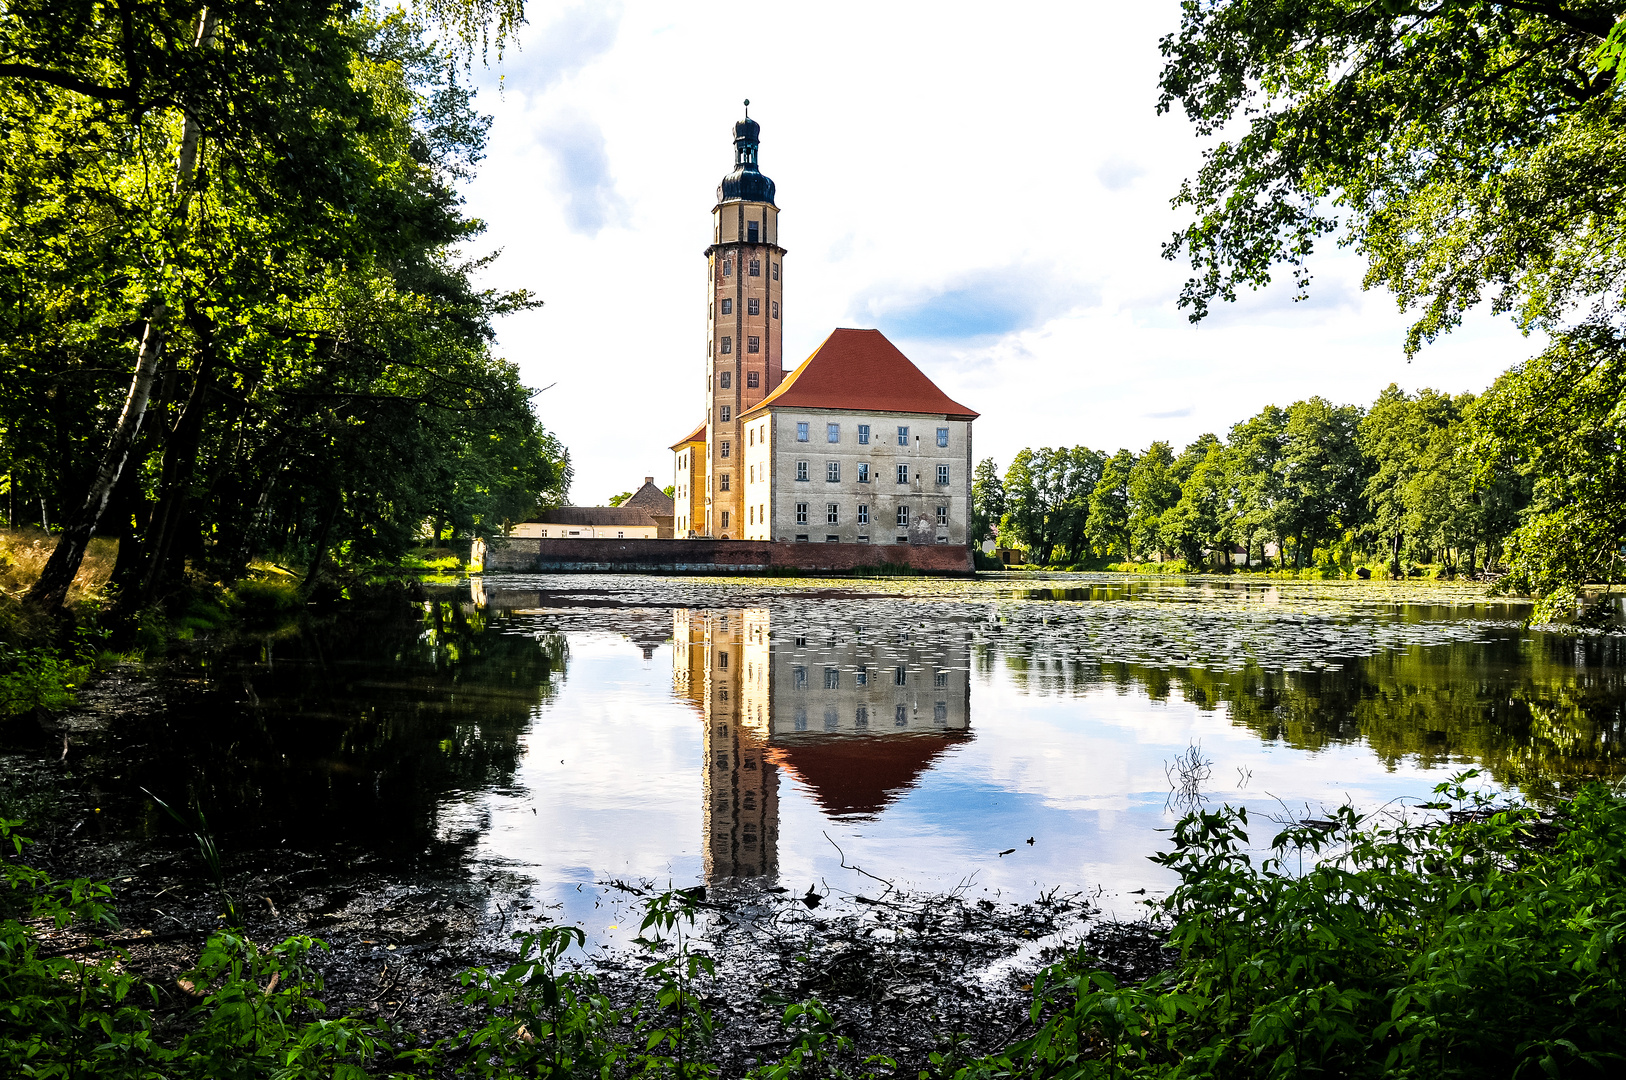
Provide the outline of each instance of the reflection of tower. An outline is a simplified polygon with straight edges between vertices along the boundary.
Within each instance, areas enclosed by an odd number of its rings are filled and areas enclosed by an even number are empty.
[[[763,611],[700,612],[679,609],[674,615],[674,682],[676,693],[699,704],[704,724],[703,828],[705,876],[708,881],[773,874],[777,871],[778,785],[776,768],[767,758],[767,613]]]
[[[706,444],[704,534],[725,538],[741,536],[745,475],[738,417],[778,386],[783,374],[781,342],[781,261],[786,250],[779,246],[775,185],[759,168],[759,124],[747,116],[734,126],[735,168],[718,185],[712,245],[706,249],[711,284],[709,288]]]

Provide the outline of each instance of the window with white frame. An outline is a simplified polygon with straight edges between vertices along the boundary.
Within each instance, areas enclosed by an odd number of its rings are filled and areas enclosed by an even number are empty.
[[[756,298],[747,298],[747,315],[755,316],[760,315],[760,299]]]
[[[937,484],[940,486],[947,486],[950,482],[950,466],[945,464],[941,464],[937,466]]]
[[[721,314],[728,315],[732,313],[732,298],[725,298],[720,301]]]
[[[896,466],[896,482],[900,484],[908,484],[909,480],[909,468],[907,464],[900,464]]]
[[[827,482],[836,483],[840,481],[840,462],[831,461],[827,463]]]
[[[899,528],[907,528],[909,523],[909,508],[906,506],[901,506],[897,508],[896,517],[896,523]]]
[[[808,422],[797,422],[796,426],[797,442],[805,442],[809,441],[809,428],[810,426]]]
[[[747,353],[752,354],[760,353],[760,338],[757,336],[748,336],[747,341]]]
[[[864,424],[858,425],[858,441],[860,445],[868,445],[870,441],[870,425]]]
[[[806,525],[808,522],[808,504],[804,502],[799,502],[795,504],[795,523],[799,525]]]
[[[864,463],[859,463],[857,467],[857,483],[870,483],[870,464],[866,462]]]
[[[897,429],[897,445],[907,447],[909,444],[909,427],[900,425]]]
[[[945,505],[936,506],[936,522],[939,527],[946,527],[948,524],[948,512],[949,508]]]
[[[946,448],[949,444],[949,428],[945,427],[940,427],[936,429],[936,436],[937,446]]]
[[[860,525],[869,525],[869,509],[868,505],[859,505],[857,509],[857,523]]]
[[[806,461],[798,461],[796,464],[796,481],[809,481],[809,463]]]
[[[838,503],[827,503],[826,522],[827,525],[835,525],[839,524],[838,515]]]
[[[840,440],[840,427],[838,423],[827,423],[827,443],[838,443]]]

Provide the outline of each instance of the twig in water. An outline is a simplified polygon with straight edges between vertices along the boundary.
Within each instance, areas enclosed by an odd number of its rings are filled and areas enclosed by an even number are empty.
[[[827,841],[837,850],[842,868],[852,870],[862,875],[885,885],[888,891],[896,891],[896,886],[894,882],[880,877],[870,873],[858,866],[846,863],[844,852],[840,846],[829,836],[827,831],[823,833]]]

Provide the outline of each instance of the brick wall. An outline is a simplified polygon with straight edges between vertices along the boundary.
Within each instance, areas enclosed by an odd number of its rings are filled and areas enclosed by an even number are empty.
[[[486,572],[587,572],[728,574],[762,572],[782,568],[838,573],[882,564],[905,565],[934,573],[969,574],[973,568],[969,549],[956,545],[881,545],[829,543],[784,543],[757,541],[614,539],[496,538],[489,541],[485,564]]]

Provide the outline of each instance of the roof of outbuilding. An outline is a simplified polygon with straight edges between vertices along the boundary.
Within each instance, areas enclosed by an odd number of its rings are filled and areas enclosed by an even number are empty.
[[[741,414],[742,420],[771,407],[932,414],[963,420],[973,420],[980,414],[952,400],[877,330],[838,328],[764,400]]]
[[[705,440],[705,432],[706,424],[703,419],[695,430],[688,436],[671,445],[669,449],[676,451],[683,449],[687,445],[698,442],[702,444]]]
[[[531,519],[531,523],[553,525],[618,527],[623,526],[656,526],[654,515],[646,507],[592,507],[562,506],[546,511],[540,512]]]
[[[674,498],[655,486],[652,480],[648,480],[621,505],[625,507],[636,507],[647,509],[650,513],[658,515],[670,515],[674,513],[675,503]]]

